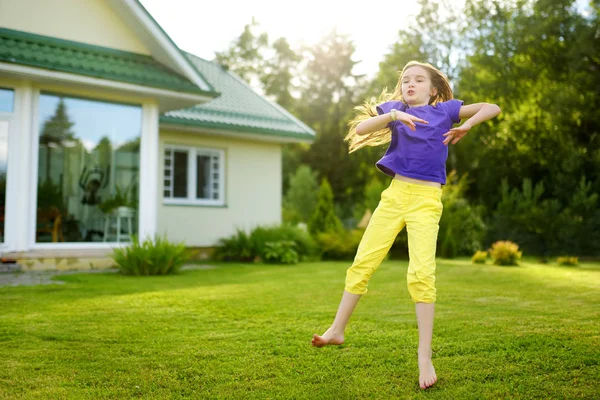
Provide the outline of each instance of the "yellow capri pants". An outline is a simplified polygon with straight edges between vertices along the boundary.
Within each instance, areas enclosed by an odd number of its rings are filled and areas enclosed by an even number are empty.
[[[435,258],[439,223],[443,208],[441,200],[442,188],[406,182],[394,178],[389,187],[382,192],[380,203],[374,212],[359,245],[353,264],[346,272],[345,291],[356,294],[366,294],[369,280],[387,254],[399,232],[406,226],[408,235],[409,263],[407,275],[408,290],[414,302],[432,303],[436,301],[435,272],[436,265]]]

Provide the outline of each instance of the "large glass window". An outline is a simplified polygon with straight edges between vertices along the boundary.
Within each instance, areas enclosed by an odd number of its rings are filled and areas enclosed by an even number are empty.
[[[36,242],[109,242],[129,240],[137,231],[140,138],[142,115],[141,107],[60,96],[43,93],[40,97],[40,119],[36,237]]]
[[[14,93],[12,90],[0,88],[0,243],[5,242],[5,216],[6,194],[6,190],[8,159],[8,148],[10,115],[13,111]]]

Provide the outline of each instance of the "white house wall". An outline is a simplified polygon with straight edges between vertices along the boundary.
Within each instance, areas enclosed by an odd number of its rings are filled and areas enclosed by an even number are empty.
[[[249,141],[237,139],[204,136],[194,133],[176,133],[160,130],[159,173],[158,222],[157,233],[166,234],[168,239],[174,241],[183,241],[189,246],[207,247],[214,246],[218,239],[231,235],[239,228],[247,230],[260,225],[273,225],[281,223],[282,181],[281,144]],[[225,150],[225,207],[199,206],[165,205],[163,201],[163,170],[165,145],[187,146]]]
[[[127,51],[150,55],[149,51],[111,8],[105,0],[0,0],[0,27],[23,31],[31,33],[75,41]]]

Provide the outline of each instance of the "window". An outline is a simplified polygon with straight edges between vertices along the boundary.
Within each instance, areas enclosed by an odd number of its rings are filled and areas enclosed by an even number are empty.
[[[36,242],[118,242],[123,233],[130,235],[137,234],[137,223],[140,137],[142,118],[141,106],[121,104],[44,93],[40,95],[39,107],[40,123],[39,130],[37,210],[36,219]],[[118,234],[112,227],[117,218],[121,218],[124,226]]]
[[[220,150],[174,146],[167,146],[164,153],[164,193],[165,204],[219,205],[224,205],[224,151]]]

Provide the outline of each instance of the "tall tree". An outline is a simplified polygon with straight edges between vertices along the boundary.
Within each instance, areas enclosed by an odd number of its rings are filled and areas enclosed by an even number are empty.
[[[585,18],[579,14],[572,0],[540,0],[536,2],[522,1],[514,5],[505,5],[483,1],[470,1],[467,13],[473,22],[472,38],[475,50],[462,72],[459,87],[461,95],[467,101],[493,101],[502,105],[503,115],[493,123],[477,128],[477,134],[469,136],[462,146],[457,146],[460,168],[469,172],[476,179],[472,194],[479,193],[480,199],[489,209],[499,201],[499,189],[502,178],[507,178],[511,187],[520,187],[523,178],[528,177],[535,183],[544,181],[545,196],[555,196],[565,203],[576,188],[582,174],[593,180],[595,192],[600,189],[600,175],[598,169],[600,149],[598,56],[600,49],[598,38],[592,39],[597,32],[597,17]]]
[[[268,44],[268,35],[264,32],[259,32],[259,22],[253,17],[251,23],[245,25],[243,32],[233,41],[228,49],[222,52],[217,52],[215,60],[222,65],[234,72],[255,88],[260,89],[260,74],[262,66],[265,61],[265,54]]]
[[[576,221],[587,221],[588,232],[600,229],[600,216],[589,207],[577,207],[573,205],[592,201],[600,190],[600,62],[600,35],[598,29],[597,1],[593,2],[590,15],[583,15],[573,0],[523,0],[512,3],[481,0],[468,0],[466,14],[470,21],[469,39],[474,49],[462,69],[458,87],[461,98],[468,102],[491,101],[501,105],[504,113],[493,122],[480,126],[455,148],[458,169],[469,174],[474,181],[468,196],[484,205],[493,224],[492,230],[501,231],[501,213],[506,211],[507,193],[516,193],[513,208],[523,215],[511,219],[513,235],[528,239],[528,246],[546,252],[567,251],[565,240],[558,240],[562,235],[551,235],[548,219],[561,220],[560,232],[570,232],[583,241],[576,247],[591,252],[591,235],[581,235],[583,225]],[[527,187],[540,187],[537,210],[527,206]],[[523,196],[517,196],[523,186]],[[597,255],[600,247],[595,245]]]
[[[290,214],[296,217],[299,220],[291,222],[307,222],[312,214],[316,206],[319,187],[317,179],[313,171],[307,165],[301,165],[290,179],[290,186],[284,198],[284,205]]]
[[[318,199],[316,207],[308,222],[308,230],[314,237],[319,233],[325,232],[334,233],[341,233],[343,229],[342,224],[336,214],[334,207],[333,193],[331,187],[326,178],[323,178],[318,194]]]
[[[298,110],[299,118],[309,124],[317,133],[317,138],[304,154],[303,161],[331,183],[336,202],[342,206],[342,214],[349,215],[354,204],[362,202],[366,177],[362,171],[363,165],[351,159],[344,138],[347,132],[347,124],[358,100],[365,95],[360,89],[364,84],[364,77],[353,73],[354,66],[358,63],[353,58],[355,47],[350,39],[334,30],[322,38],[320,42],[305,51],[307,63],[302,75],[301,94]]]
[[[260,79],[264,89],[265,94],[272,97],[280,105],[289,111],[293,111],[295,104],[295,99],[292,94],[297,88],[293,81],[298,75],[297,67],[302,58],[293,50],[285,38],[279,38],[272,44],[273,56],[266,61],[260,73]]]
[[[468,43],[463,40],[463,31],[469,27],[461,8],[457,8],[454,2],[447,0],[418,0],[420,10],[415,18],[410,20],[407,26],[398,32],[398,36],[379,65],[379,71],[370,88],[369,95],[378,96],[383,88],[393,89],[398,81],[398,73],[409,61],[414,60],[430,63],[446,74],[452,83],[457,77],[459,73],[461,60],[465,58],[465,51]]]
[[[74,140],[74,134],[71,130],[74,124],[68,117],[66,106],[63,99],[61,98],[56,108],[54,115],[44,122],[40,136],[39,143],[47,148],[46,161],[46,180],[49,180],[51,176],[51,157],[52,149],[56,147],[62,147],[66,141]]]

